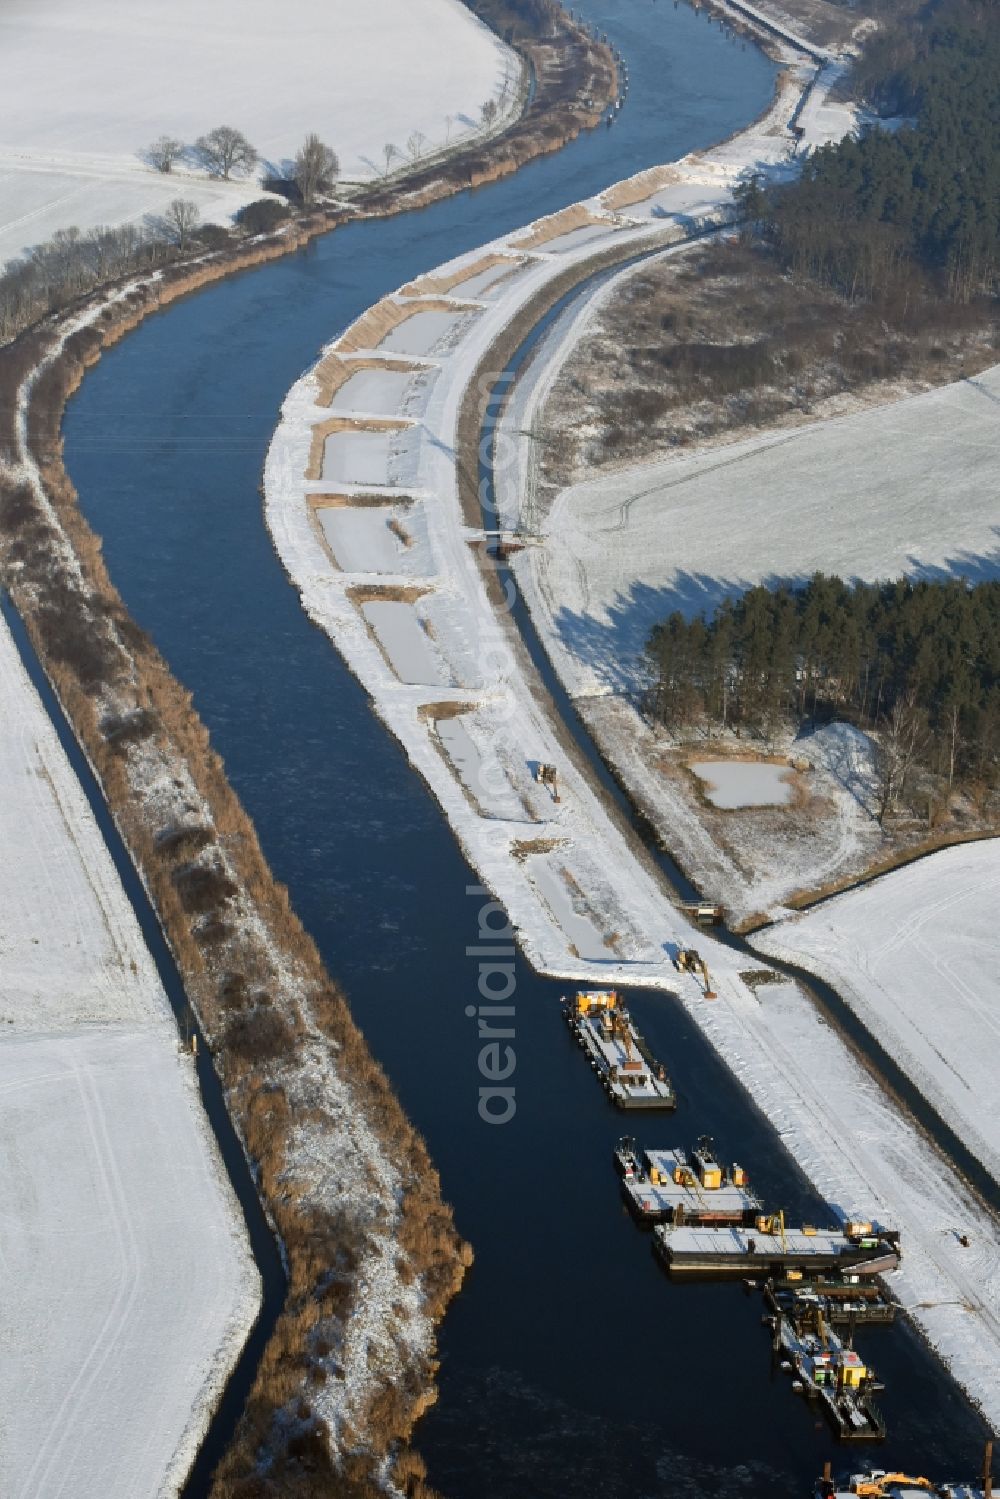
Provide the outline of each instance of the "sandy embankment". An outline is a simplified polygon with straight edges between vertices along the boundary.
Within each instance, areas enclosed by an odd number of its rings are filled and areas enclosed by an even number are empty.
[[[421,348],[404,401],[410,427],[404,448],[386,449],[378,484],[340,472],[339,494],[363,500],[368,532],[355,539],[352,566],[336,570],[316,520],[317,481],[305,478],[315,427],[327,417],[319,369],[328,377],[332,358],[378,360],[380,346],[325,356],[290,392],[265,465],[266,515],[276,547],[311,617],[331,636],[441,805],[470,862],[508,910],[525,952],[540,971],[586,982],[618,981],[672,991],[772,1120],[792,1152],[838,1211],[864,1213],[901,1227],[907,1253],[893,1289],[991,1419],[1000,1417],[1000,1245],[993,1220],[964,1190],[792,984],[771,989],[764,1007],[740,978],[737,954],[700,936],[721,1000],[707,1005],[694,981],[678,977],[669,959],[691,930],[567,749],[515,633],[494,606],[478,559],[476,513],[462,508],[459,463],[476,473],[462,436],[463,412],[476,409],[478,373],[500,367],[506,343],[572,279],[611,259],[679,238],[726,208],[731,185],[746,163],[767,160],[780,169],[790,142],[774,116],[714,152],[687,159],[626,217],[593,200],[574,220],[521,231],[433,273],[436,285],[462,286],[463,269],[515,250],[531,258],[516,273],[483,290],[480,308],[439,344]],[[405,560],[406,578],[420,591],[393,599],[393,612],[375,616],[357,585],[396,584]],[[526,453],[516,443],[498,454],[498,464],[516,494]],[[950,1229],[957,1220],[971,1225],[981,1252],[973,1269]],[[532,775],[539,762],[558,766],[560,799],[557,804]],[[408,546],[390,528],[403,506],[417,541]],[[516,524],[517,512],[502,499],[499,524]],[[814,1077],[836,1080],[818,1098]],[[804,83],[814,71],[800,60]]]

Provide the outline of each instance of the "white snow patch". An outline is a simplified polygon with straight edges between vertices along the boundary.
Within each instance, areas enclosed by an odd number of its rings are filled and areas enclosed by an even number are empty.
[[[753,940],[763,952],[790,959],[829,981],[960,1139],[1000,1183],[1000,1115],[994,1105],[1000,1068],[1000,976],[996,963],[998,893],[1000,889],[1000,843],[991,841],[948,848],[826,902],[801,916],[783,922]]]

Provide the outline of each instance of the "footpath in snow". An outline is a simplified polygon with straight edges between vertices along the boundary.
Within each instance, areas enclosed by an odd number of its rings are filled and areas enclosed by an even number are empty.
[[[317,366],[292,387],[264,471],[266,516],[275,546],[311,617],[332,639],[439,802],[470,862],[506,908],[527,956],[540,971],[583,982],[643,985],[672,993],[740,1078],[837,1213],[870,1217],[901,1229],[906,1255],[892,1283],[899,1298],[995,1425],[1000,1423],[1000,1241],[996,1225],[867,1074],[799,988],[769,985],[762,1003],[742,980],[737,953],[699,934],[720,999],[706,1003],[696,980],[676,974],[671,958],[692,936],[686,920],[566,752],[516,633],[488,598],[475,547],[483,533],[463,519],[455,460],[459,416],[469,381],[503,329],[549,282],[617,246],[624,253],[677,243],[695,227],[724,218],[739,170],[764,161],[782,170],[792,146],[787,122],[799,96],[794,87],[762,122],[721,149],[649,174],[465,256],[380,302],[325,350]],[[546,763],[557,766],[559,801],[535,776]],[[810,86],[816,65],[797,57],[797,90]],[[519,474],[518,457],[499,458],[507,476]],[[970,1235],[973,1252],[959,1245],[957,1228]]]
[[[369,0],[363,5],[311,0],[213,0],[209,6],[190,0],[87,0],[10,0],[0,8],[0,53],[4,61],[4,121],[0,137],[0,265],[63,230],[154,219],[178,196],[192,200],[206,220],[225,221],[243,204],[261,196],[263,177],[283,174],[308,133],[315,132],[337,151],[345,180],[369,180],[419,155],[467,140],[481,129],[481,107],[490,98],[501,106],[493,130],[518,106],[520,62],[459,0]],[[222,123],[242,131],[261,155],[261,168],[249,178],[227,182],[210,179],[189,150],[168,176],[153,170],[143,153],[164,135],[192,147],[196,139]],[[387,164],[386,145],[397,152]]]
[[[241,1216],[202,1108],[191,1059],[182,1053],[168,1001],[91,810],[21,662],[8,628],[0,618],[0,1116],[3,1294],[0,1312],[1,1492],[5,1499],[97,1495],[104,1499],[137,1499],[178,1493],[225,1382],[258,1312],[260,1287]]]

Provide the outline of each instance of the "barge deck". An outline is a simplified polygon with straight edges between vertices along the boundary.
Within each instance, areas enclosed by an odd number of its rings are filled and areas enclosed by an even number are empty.
[[[613,990],[578,991],[572,1004],[564,997],[561,1003],[569,1027],[590,1061],[612,1103],[620,1109],[672,1109],[676,1107],[676,1094],[663,1066],[653,1058],[617,992]]]
[[[879,1275],[898,1266],[898,1247],[883,1235],[870,1232],[853,1236],[843,1229],[786,1228],[781,1219],[760,1215],[751,1227],[712,1228],[683,1225],[661,1224],[654,1228],[654,1247],[671,1273],[753,1277],[773,1276],[787,1269],[851,1269],[859,1275]]]
[[[896,1304],[877,1283],[863,1280],[853,1274],[841,1278],[813,1277],[809,1279],[778,1278],[768,1281],[764,1289],[765,1303],[775,1316],[787,1315],[796,1320],[813,1315],[819,1310],[828,1326],[852,1326],[862,1324],[887,1325],[895,1321]]]
[[[639,1222],[651,1224],[663,1222],[719,1227],[752,1225],[760,1215],[761,1203],[749,1187],[744,1169],[735,1163],[728,1169],[717,1161],[711,1139],[703,1135],[691,1152],[680,1148],[646,1150],[639,1155],[632,1140],[627,1137],[620,1142],[614,1154],[622,1176],[622,1193],[630,1210]]]

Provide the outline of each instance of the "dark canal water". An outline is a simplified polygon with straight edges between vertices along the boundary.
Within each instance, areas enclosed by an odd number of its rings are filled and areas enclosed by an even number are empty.
[[[609,1149],[622,1127],[566,1033],[556,1004],[561,990],[516,961],[517,1116],[504,1127],[490,1127],[477,1116],[477,1040],[465,1007],[476,1002],[480,895],[441,815],[327,639],[309,624],[269,544],[258,491],[264,455],[285,391],[327,340],[380,296],[433,265],[647,166],[723,138],[764,107],[773,85],[774,66],[672,0],[586,0],[576,7],[620,46],[629,64],[632,91],[618,126],[600,130],[507,180],[400,218],[342,230],[293,257],[214,286],[146,322],[90,372],[66,419],[67,464],[125,601],[192,693],[268,856],[431,1150],[477,1261],[441,1332],[441,1399],[417,1433],[435,1484],[456,1499],[558,1499],[726,1494],[804,1496],[833,1444],[780,1376],[771,1377],[760,1302],[733,1285],[671,1286],[620,1205]],[[707,1130],[750,1167],[761,1193],[793,1214],[816,1215],[819,1205],[768,1124],[675,1005],[638,994],[632,1005],[655,1051],[667,1060],[681,1097],[677,1116],[641,1128],[646,1143],[672,1143]],[[979,1446],[979,1424],[912,1333],[901,1327],[858,1337],[889,1386],[883,1401],[891,1432],[884,1457],[951,1473],[967,1468]]]

